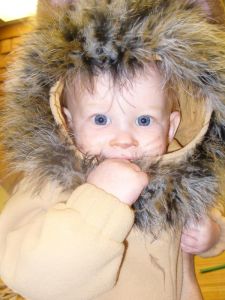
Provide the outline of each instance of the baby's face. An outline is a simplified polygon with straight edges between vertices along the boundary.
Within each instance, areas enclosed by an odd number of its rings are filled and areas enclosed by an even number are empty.
[[[90,155],[99,155],[108,158],[139,159],[147,156],[151,158],[164,154],[167,150],[168,143],[172,140],[176,130],[179,124],[180,116],[178,112],[171,112],[171,101],[165,99],[161,86],[160,77],[158,73],[152,70],[150,74],[137,77],[132,81],[132,85],[128,84],[122,87],[116,87],[110,82],[110,78],[106,75],[99,76],[95,82],[94,92],[90,94],[87,90],[82,92],[74,91],[72,97],[75,99],[69,99],[67,115],[70,114],[70,126],[73,130],[77,146],[82,153]]]

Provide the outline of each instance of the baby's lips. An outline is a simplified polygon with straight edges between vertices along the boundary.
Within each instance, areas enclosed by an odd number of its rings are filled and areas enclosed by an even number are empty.
[[[128,155],[124,154],[125,155],[121,154],[117,154],[119,155],[113,155],[107,156],[106,154],[105,158],[116,159],[121,159],[131,161],[137,160],[138,158],[132,155]]]

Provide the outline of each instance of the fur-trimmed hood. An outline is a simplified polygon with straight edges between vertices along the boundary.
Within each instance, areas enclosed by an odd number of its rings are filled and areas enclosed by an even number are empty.
[[[38,186],[48,180],[57,181],[66,190],[72,190],[83,182],[90,162],[82,158],[65,131],[63,123],[57,121],[60,116],[60,96],[63,83],[73,78],[79,73],[89,77],[106,72],[110,73],[115,80],[130,78],[154,60],[162,76],[166,86],[176,92],[181,110],[182,121],[175,138],[181,146],[167,154],[157,163],[144,168],[152,176],[149,184],[134,206],[136,213],[136,223],[143,228],[153,229],[184,225],[188,218],[196,219],[215,204],[216,199],[221,198],[221,175],[224,171],[225,147],[225,28],[217,22],[209,21],[196,1],[166,0],[143,0],[129,1],[125,0],[97,1],[92,0],[70,1],[61,6],[53,7],[43,0],[40,2],[37,22],[32,33],[28,35],[9,73],[9,79],[6,84],[5,111],[2,130],[3,141],[12,169],[17,172],[22,172],[36,182]],[[59,113],[54,113],[54,106],[58,109]]]

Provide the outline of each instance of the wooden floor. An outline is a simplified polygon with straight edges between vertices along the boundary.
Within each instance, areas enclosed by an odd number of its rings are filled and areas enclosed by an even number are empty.
[[[200,273],[200,271],[199,270],[203,268],[225,264],[225,252],[221,255],[216,257],[210,258],[204,258],[196,257],[195,261],[196,271],[197,276],[203,296],[204,300],[225,300],[225,269],[206,273]]]

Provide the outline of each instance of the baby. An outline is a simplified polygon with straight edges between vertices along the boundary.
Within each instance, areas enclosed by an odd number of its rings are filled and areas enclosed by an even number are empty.
[[[100,157],[104,159],[87,177],[87,182],[113,195],[125,204],[132,205],[138,198],[142,191],[149,181],[149,177],[133,162],[144,159],[154,162],[168,152],[168,147],[172,142],[180,122],[180,112],[173,109],[175,99],[170,98],[163,89],[163,82],[158,70],[155,66],[151,66],[145,73],[138,74],[132,81],[127,81],[122,85],[113,82],[109,74],[102,74],[95,77],[92,87],[82,85],[81,81],[76,80],[76,85],[68,86],[65,90],[65,98],[66,106],[63,110],[77,147],[84,155]],[[189,223],[189,228],[184,229],[182,237],[182,249],[188,253],[197,254],[208,250],[218,241],[220,233],[219,225],[206,216],[197,224]]]
[[[130,162],[146,157],[153,159],[166,153],[168,145],[173,139],[175,133],[180,121],[180,115],[178,111],[171,112],[172,106],[172,101],[164,97],[159,73],[152,68],[147,74],[137,76],[132,83],[128,82],[122,86],[114,85],[111,78],[107,74],[94,78],[94,90],[92,93],[86,89],[75,87],[66,92],[68,108],[63,108],[70,127],[74,133],[76,144],[80,151],[89,156],[98,156],[107,159],[101,164],[88,176],[87,181],[112,194],[125,203],[131,205],[136,201],[143,188],[148,182],[147,175],[140,170],[137,166]],[[129,183],[127,186],[124,181]]]
[[[225,221],[219,191],[220,174],[223,170],[224,148],[222,137],[224,117],[224,73],[221,67],[224,61],[224,31],[218,25],[216,30],[204,17],[197,3],[182,1],[89,1],[68,1],[57,8],[45,5],[49,1],[40,1],[37,27],[27,40],[15,65],[6,92],[7,115],[4,119],[2,133],[10,161],[14,162],[15,169],[23,172],[24,176],[0,216],[0,276],[7,286],[28,300],[113,300],[117,299],[194,300],[201,299],[195,279],[191,254],[216,255],[224,250]],[[95,158],[98,163],[87,172],[84,158]],[[61,94],[63,105],[59,105]],[[180,142],[174,147],[175,140]]]
[[[121,202],[130,206],[135,203],[142,191],[147,185],[151,177],[141,170],[135,162],[144,159],[154,162],[168,152],[169,145],[173,143],[173,139],[179,125],[181,117],[179,110],[173,110],[175,99],[171,99],[163,89],[162,79],[156,67],[152,66],[144,73],[136,75],[133,79],[122,84],[114,83],[109,74],[102,74],[95,77],[91,85],[84,86],[76,77],[76,84],[67,86],[64,92],[64,104],[63,111],[77,147],[87,157],[102,157],[103,161],[87,176],[87,183],[91,184],[114,196]],[[181,248],[187,253],[183,255],[183,270],[185,275],[183,279],[183,292],[182,299],[202,299],[194,276],[193,259],[188,253],[197,254],[208,250],[219,241],[220,233],[220,226],[206,215],[198,224],[189,221],[188,227],[184,229],[181,238]]]

